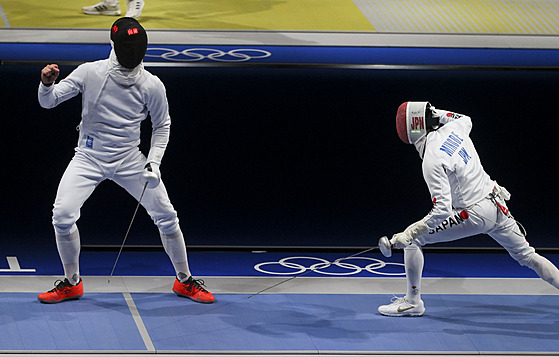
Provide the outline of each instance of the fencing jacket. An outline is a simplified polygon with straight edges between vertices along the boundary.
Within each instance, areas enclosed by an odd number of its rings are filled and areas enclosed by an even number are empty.
[[[478,202],[487,196],[492,190],[495,184],[484,170],[474,146],[469,136],[472,126],[472,122],[470,117],[450,112],[437,110],[441,115],[441,124],[445,124],[441,128],[428,134],[426,140],[422,167],[423,175],[429,190],[433,204],[433,209],[422,220],[431,228],[436,227],[452,214],[453,208],[459,210],[464,209]]]
[[[144,69],[142,64],[131,70],[120,66],[113,49],[108,59],[83,64],[79,66],[69,75],[58,83],[50,86],[39,84],[38,97],[40,105],[45,108],[52,108],[82,92],[82,112],[79,127],[80,134],[77,147],[98,159],[107,162],[113,162],[121,159],[128,155],[131,149],[138,147],[140,140],[140,131],[141,123],[150,113],[152,124],[151,148],[148,157],[148,162],[160,163],[169,139],[170,127],[171,122],[165,88],[161,80]]]

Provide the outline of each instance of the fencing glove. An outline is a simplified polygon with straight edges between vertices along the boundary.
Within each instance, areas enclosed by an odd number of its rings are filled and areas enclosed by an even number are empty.
[[[161,180],[161,174],[159,169],[159,165],[152,162],[146,164],[143,172],[140,177],[140,181],[143,187],[147,184],[147,188],[151,189],[156,188],[159,184]]]

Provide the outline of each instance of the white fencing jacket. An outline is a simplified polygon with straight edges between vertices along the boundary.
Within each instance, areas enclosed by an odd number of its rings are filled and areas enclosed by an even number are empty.
[[[131,70],[120,66],[113,49],[108,59],[85,63],[79,66],[69,75],[57,84],[46,86],[41,83],[38,90],[38,97],[40,105],[45,108],[51,108],[82,93],[82,112],[79,127],[80,134],[78,144],[78,148],[105,162],[113,162],[121,159],[128,155],[131,149],[138,147],[140,140],[140,131],[141,123],[150,113],[152,124],[151,146],[147,162],[160,164],[169,139],[171,121],[165,88],[160,79],[144,69],[142,64]]]
[[[484,170],[474,146],[469,136],[472,126],[471,118],[467,116],[437,109],[437,113],[441,115],[441,128],[428,134],[426,140],[422,168],[424,178],[429,190],[433,204],[433,208],[423,219],[424,223],[432,229],[440,224],[453,213],[453,208],[459,210],[464,209],[484,199],[492,190],[495,184]]]

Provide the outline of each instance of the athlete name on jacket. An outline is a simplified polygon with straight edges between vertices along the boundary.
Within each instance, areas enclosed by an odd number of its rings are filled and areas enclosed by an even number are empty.
[[[465,218],[460,215],[458,213],[453,216],[451,216],[446,219],[438,226],[434,229],[429,230],[429,234],[433,234],[443,230],[446,230],[447,228],[451,228],[464,222]]]
[[[463,139],[458,136],[453,130],[450,135],[448,137],[444,142],[440,148],[440,150],[446,153],[450,156],[452,156],[461,145],[463,141]]]
[[[440,150],[446,153],[451,156],[460,148],[458,154],[462,159],[465,164],[469,164],[468,163],[471,157],[467,152],[465,148],[461,146],[463,139],[458,136],[453,130],[444,142],[440,148]]]

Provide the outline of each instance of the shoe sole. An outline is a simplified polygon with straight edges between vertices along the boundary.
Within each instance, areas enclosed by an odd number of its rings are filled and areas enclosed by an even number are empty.
[[[187,298],[195,302],[207,304],[210,304],[215,302],[215,298],[213,301],[207,301],[195,299],[190,296],[183,294],[180,293],[174,290],[172,291],[178,296],[182,297]]]
[[[50,301],[46,300],[38,299],[41,303],[52,304],[59,303],[65,301],[72,300],[76,300],[82,297],[84,295],[78,295],[80,296],[75,296],[67,298],[62,299],[60,300]]]
[[[113,16],[117,16],[121,15],[121,12],[119,11],[107,11],[103,12],[93,11],[83,10],[82,8],[82,12],[85,14],[90,15],[100,15]]]
[[[395,317],[419,317],[423,316],[424,312],[418,313],[402,313],[392,314],[379,312],[380,314],[384,316]]]

